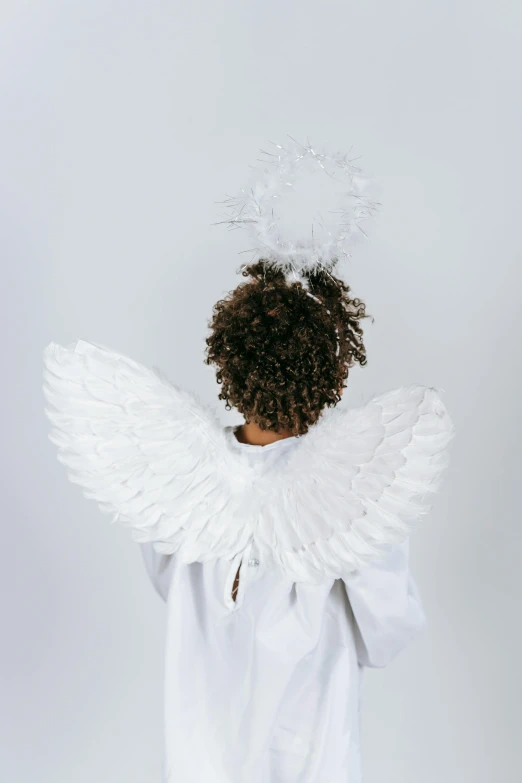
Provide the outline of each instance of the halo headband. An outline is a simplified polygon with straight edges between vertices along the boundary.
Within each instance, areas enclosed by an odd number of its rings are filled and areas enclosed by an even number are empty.
[[[308,142],[305,146],[289,136],[290,142],[285,146],[273,143],[274,152],[261,151],[264,168],[254,167],[256,177],[249,187],[241,190],[239,196],[228,198],[222,202],[226,210],[226,219],[219,222],[228,225],[230,229],[246,229],[255,246],[242,252],[254,253],[252,261],[263,259],[287,272],[291,271],[296,275],[320,267],[331,269],[341,257],[346,258],[352,257],[350,251],[356,242],[367,237],[364,225],[376,212],[381,203],[372,199],[368,191],[369,179],[355,163],[358,158],[349,158],[349,152],[330,154],[314,147]],[[314,231],[314,223],[308,236],[296,241],[286,238],[280,227],[280,218],[276,211],[277,200],[287,192],[295,191],[295,181],[302,170],[310,166],[314,169],[323,170],[324,174],[341,183],[341,195],[336,209],[328,211],[338,217],[330,229],[314,218],[321,231]]]

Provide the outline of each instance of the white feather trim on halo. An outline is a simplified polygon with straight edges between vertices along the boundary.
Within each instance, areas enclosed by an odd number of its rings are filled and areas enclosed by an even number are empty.
[[[313,147],[309,142],[302,144],[291,137],[286,145],[274,144],[274,152],[262,151],[264,168],[254,168],[253,181],[236,196],[222,202],[227,212],[226,218],[220,222],[228,225],[230,229],[245,228],[253,244],[252,249],[243,252],[253,253],[252,261],[262,259],[297,278],[305,271],[318,267],[331,269],[340,258],[350,258],[352,246],[366,235],[366,223],[375,213],[380,205],[369,192],[370,179],[355,162],[359,158],[350,158],[348,154],[327,152]],[[286,193],[293,190],[297,176],[306,168],[318,169],[342,184],[342,194],[335,209],[328,211],[339,216],[332,226],[325,226],[323,219],[313,218],[310,233],[296,240],[289,239],[281,229],[277,200]]]
[[[283,452],[260,471],[253,468],[234,438],[227,437],[213,410],[202,405],[193,394],[181,390],[157,373],[108,348],[80,340],[66,348],[51,342],[44,350],[44,394],[51,407],[45,411],[53,426],[49,435],[72,482],[81,485],[84,495],[97,501],[101,509],[132,529],[134,539],[141,542],[150,541],[160,553],[175,553],[184,562],[204,561],[218,557],[232,558],[254,540],[263,556],[271,559],[293,581],[316,583],[327,577],[341,578],[382,555],[387,545],[402,541],[415,521],[429,510],[428,496],[435,491],[447,461],[447,446],[454,428],[437,389],[416,385],[402,387],[378,396],[356,409],[339,406],[325,410],[317,423],[287,453]]]

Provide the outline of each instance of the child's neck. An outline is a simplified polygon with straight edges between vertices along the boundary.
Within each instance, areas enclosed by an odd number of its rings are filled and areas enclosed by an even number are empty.
[[[292,433],[287,430],[281,430],[278,432],[271,430],[263,430],[256,423],[249,422],[238,427],[235,431],[236,438],[239,442],[254,445],[265,445],[284,438],[292,437]]]

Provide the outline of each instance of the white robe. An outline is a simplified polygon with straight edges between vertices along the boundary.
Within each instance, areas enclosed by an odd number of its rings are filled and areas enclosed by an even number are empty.
[[[329,579],[321,586],[293,583],[277,569],[268,569],[259,554],[251,545],[231,561],[223,559],[185,564],[177,562],[176,554],[161,555],[149,543],[141,544],[145,565],[155,588],[167,604],[167,632],[165,668],[165,783],[358,783],[362,780],[359,744],[359,713],[362,667],[382,667],[389,663],[425,624],[424,615],[417,590],[409,569],[409,540],[392,548],[384,560],[355,572],[345,579]],[[239,445],[254,465],[263,461],[265,470],[275,451],[294,448],[296,439],[284,439],[265,446]],[[242,562],[236,602],[232,599],[232,588],[239,563]]]

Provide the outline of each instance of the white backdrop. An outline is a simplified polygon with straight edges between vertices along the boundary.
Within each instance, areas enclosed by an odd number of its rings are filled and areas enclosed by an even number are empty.
[[[354,401],[397,385],[417,382],[442,387],[457,428],[450,472],[427,523],[413,538],[413,570],[424,598],[430,628],[386,670],[366,673],[362,752],[367,783],[517,783],[521,780],[520,571],[521,544],[514,490],[520,474],[520,233],[522,8],[516,1],[313,1],[109,0],[3,0],[0,13],[2,319],[3,323],[2,448],[3,501],[0,778],[11,783],[150,783],[160,780],[164,607],[148,583],[136,545],[69,482],[48,440],[41,381],[41,351],[50,340],[67,344],[79,337],[108,345],[147,364],[159,364],[172,379],[212,400],[218,394],[212,370],[203,364],[204,340],[213,302],[243,279],[236,274],[245,238],[215,226],[217,201],[240,187],[259,147],[288,133],[342,149],[353,143],[381,184],[383,205],[372,244],[364,246],[351,263],[350,283],[376,320],[366,325],[369,366],[353,371],[347,392]]]

